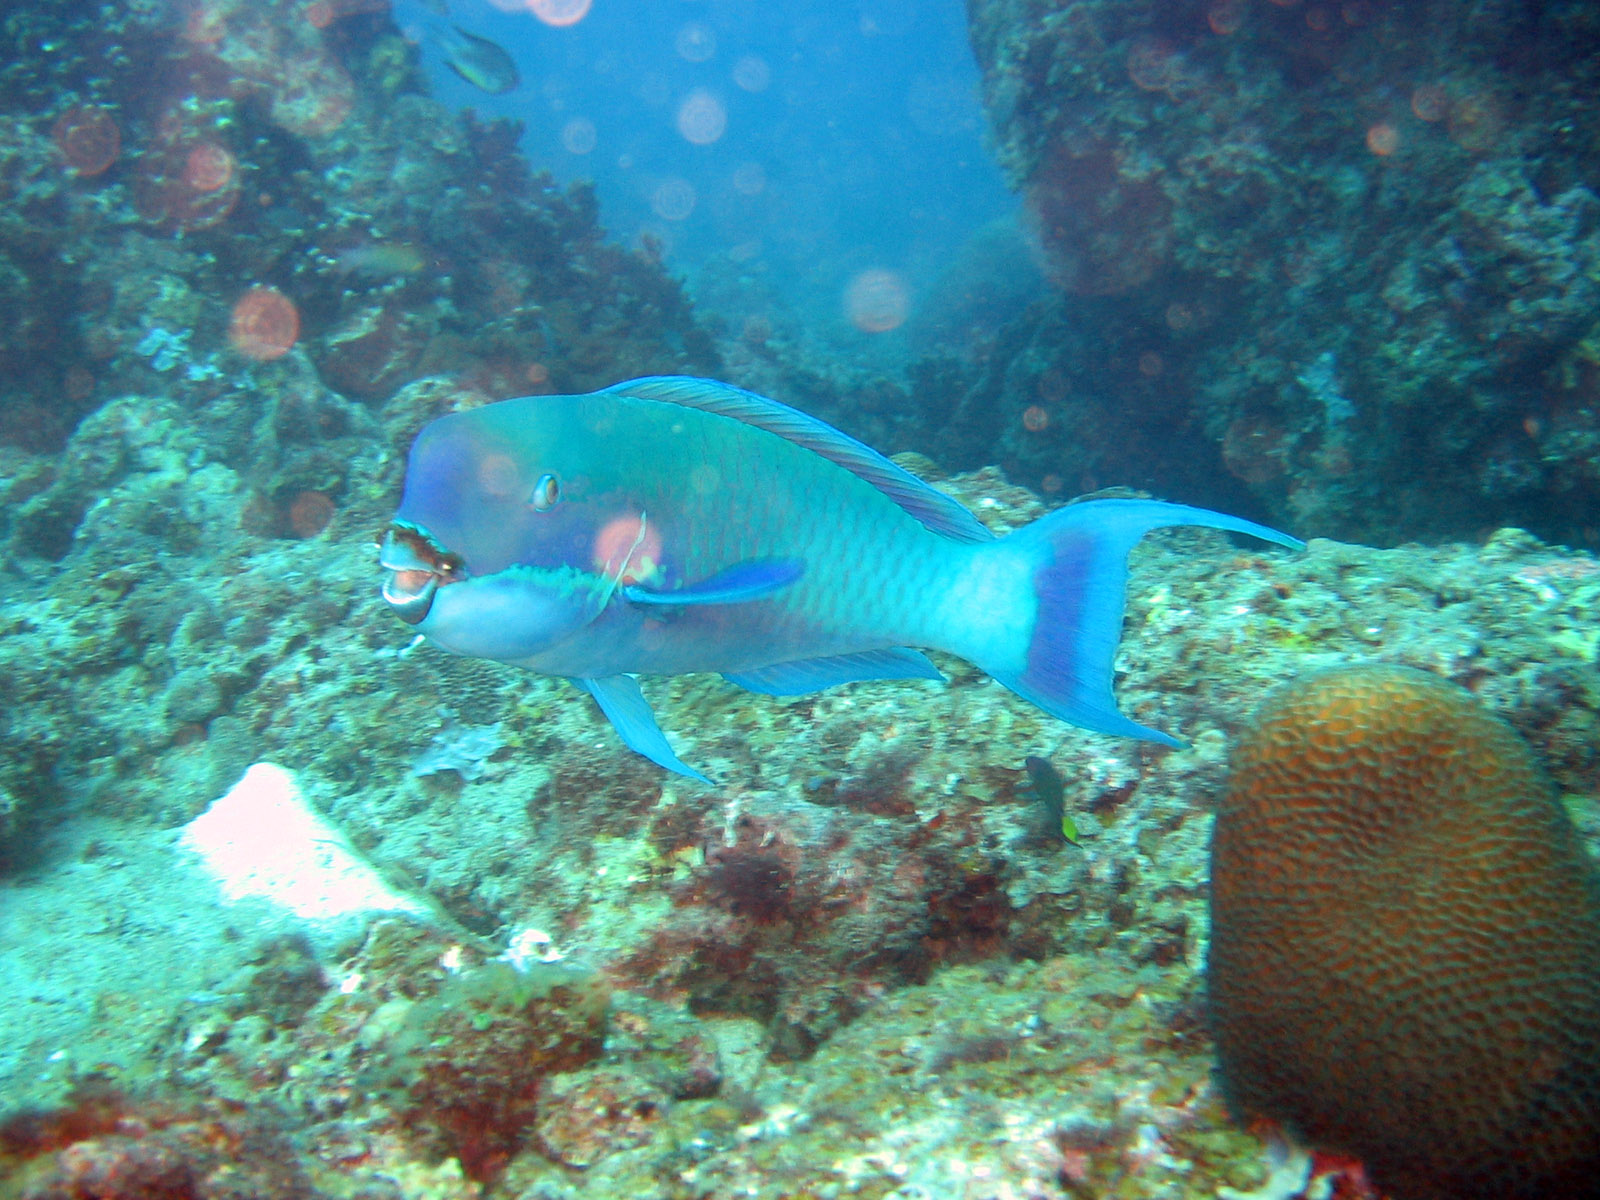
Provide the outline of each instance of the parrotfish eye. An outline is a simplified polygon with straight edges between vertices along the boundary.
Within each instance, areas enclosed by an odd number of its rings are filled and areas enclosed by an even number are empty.
[[[539,477],[534,486],[530,499],[533,506],[539,512],[550,511],[560,500],[560,486],[555,474],[545,473]]]

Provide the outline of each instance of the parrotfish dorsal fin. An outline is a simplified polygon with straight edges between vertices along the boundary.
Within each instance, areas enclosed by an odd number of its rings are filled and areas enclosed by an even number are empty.
[[[932,488],[879,453],[821,421],[787,405],[714,380],[684,376],[656,376],[619,383],[603,390],[637,399],[676,404],[735,419],[781,437],[818,454],[869,483],[929,529],[964,542],[993,541],[993,535],[961,504]]]

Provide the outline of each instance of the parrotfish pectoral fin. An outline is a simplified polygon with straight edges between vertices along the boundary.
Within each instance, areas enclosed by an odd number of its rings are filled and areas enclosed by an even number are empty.
[[[735,674],[724,673],[724,679],[753,692],[771,695],[795,695],[858,681],[917,678],[943,680],[943,675],[925,655],[911,649],[896,648],[780,663]]]
[[[659,727],[648,703],[644,698],[635,677],[630,675],[615,675],[601,678],[575,678],[571,681],[593,696],[626,745],[631,749],[663,767],[707,784],[712,782],[709,778],[687,766],[676,756]]]
[[[1099,732],[1151,740],[1174,746],[1183,745],[1178,739],[1130,720],[1118,710],[1112,688],[1114,658],[1124,614],[1128,553],[1145,534],[1160,527],[1192,525],[1243,533],[1293,549],[1303,549],[1303,542],[1254,522],[1203,509],[1154,501],[1116,499],[1085,502],[1055,511],[1003,540],[1037,556],[1032,578],[1038,606],[1022,670],[989,671],[996,680],[1059,719]]]
[[[670,606],[741,603],[769,596],[793,584],[805,573],[805,560],[797,558],[763,558],[737,563],[693,584],[668,591],[654,591],[638,585],[627,585],[622,590],[623,597],[635,603]]]

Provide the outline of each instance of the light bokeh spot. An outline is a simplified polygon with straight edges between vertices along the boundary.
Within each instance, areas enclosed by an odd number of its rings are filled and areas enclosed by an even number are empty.
[[[546,25],[554,27],[568,27],[578,24],[587,16],[591,8],[592,0],[525,0],[525,9]]]
[[[726,129],[727,115],[722,102],[710,92],[704,89],[696,89],[683,100],[677,111],[676,126],[680,135],[693,144],[700,145],[710,145],[720,139]]]
[[[268,286],[256,286],[246,291],[234,305],[230,321],[229,340],[234,349],[247,357],[264,362],[280,358],[293,347],[299,336],[300,320],[298,310],[291,300],[275,288]]]
[[[846,287],[844,301],[846,315],[852,324],[864,332],[877,333],[887,332],[899,327],[907,317],[909,309],[909,295],[905,284],[899,275],[887,269],[873,268],[858,273]]]
[[[686,180],[679,177],[671,177],[658,184],[651,196],[651,208],[662,220],[679,221],[687,219],[694,210],[698,198],[694,187]]]
[[[732,74],[735,85],[748,92],[757,93],[766,90],[771,81],[771,70],[766,61],[758,56],[746,55],[739,58],[735,63]]]
[[[675,49],[679,56],[689,62],[705,62],[712,58],[716,51],[716,38],[714,33],[706,26],[697,22],[691,22],[680,28],[675,39]]]
[[[575,155],[584,155],[593,151],[597,143],[597,132],[593,122],[581,117],[567,121],[561,132],[561,141],[567,151]]]

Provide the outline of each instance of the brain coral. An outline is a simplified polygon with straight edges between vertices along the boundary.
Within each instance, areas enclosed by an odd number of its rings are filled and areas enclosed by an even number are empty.
[[[1570,821],[1518,736],[1465,692],[1424,672],[1390,665],[1332,670],[1294,683],[1271,695],[1240,744],[1213,836],[1208,984],[1223,1087],[1236,1112],[1282,1122],[1315,1146],[1362,1157],[1375,1183],[1398,1200],[1600,1197],[1600,884]]]

